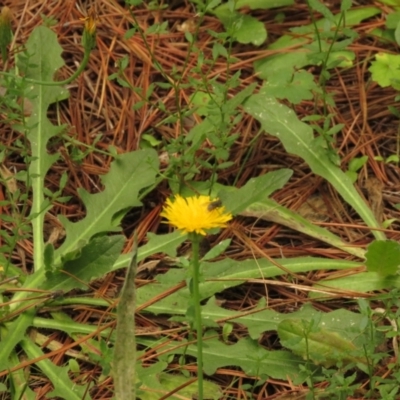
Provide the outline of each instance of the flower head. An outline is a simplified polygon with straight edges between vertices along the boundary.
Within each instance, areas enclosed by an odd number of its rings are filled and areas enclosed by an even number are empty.
[[[93,35],[95,34],[96,30],[96,21],[95,16],[91,15],[88,15],[90,16],[80,19],[84,21],[84,29],[88,34]]]
[[[0,48],[3,61],[4,63],[7,59],[7,46],[11,43],[12,39],[12,34],[11,25],[12,15],[11,11],[8,7],[4,6],[1,10],[0,17]]]
[[[80,18],[80,20],[84,21],[84,29],[82,41],[85,48],[87,47],[89,50],[95,47],[96,24],[98,19],[96,12],[91,8],[88,13],[88,17]]]
[[[168,219],[169,223],[186,233],[190,233],[194,232],[202,235],[206,235],[205,230],[215,228],[221,228],[226,226],[228,221],[232,219],[232,215],[230,213],[226,213],[224,206],[210,207],[210,204],[215,204],[209,196],[196,196],[185,198],[179,195],[176,195],[174,201],[167,199],[164,208],[160,215]]]

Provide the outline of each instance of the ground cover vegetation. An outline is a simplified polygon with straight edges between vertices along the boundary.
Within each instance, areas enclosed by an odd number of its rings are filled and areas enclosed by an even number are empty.
[[[0,130],[0,399],[291,399],[397,399],[400,395],[398,349],[400,237],[400,154],[398,92],[400,85],[400,8],[395,0],[368,1],[218,0],[52,2],[44,0],[32,2],[5,1],[0,16]]]

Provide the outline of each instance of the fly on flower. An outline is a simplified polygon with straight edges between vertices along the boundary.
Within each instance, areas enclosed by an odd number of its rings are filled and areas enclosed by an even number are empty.
[[[226,212],[224,207],[222,205],[210,206],[217,201],[212,201],[209,196],[194,196],[185,198],[179,195],[176,195],[174,200],[168,199],[160,215],[166,218],[170,224],[178,228],[184,233],[196,233],[202,235],[206,235],[206,230],[216,228],[222,228],[227,226],[227,222],[232,219],[232,215]]]
[[[216,199],[218,200],[215,200],[209,203],[207,207],[208,211],[212,211],[218,208],[222,207],[222,201],[220,199]]]

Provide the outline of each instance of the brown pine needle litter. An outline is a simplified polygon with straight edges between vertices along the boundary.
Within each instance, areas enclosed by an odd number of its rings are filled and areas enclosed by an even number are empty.
[[[59,21],[51,28],[57,33],[66,65],[59,73],[58,80],[64,80],[78,68],[83,56],[81,41],[83,21],[92,6],[98,18],[96,25],[96,44],[84,73],[67,87],[71,97],[49,110],[51,119],[69,127],[67,134],[73,146],[78,146],[83,151],[94,143],[96,149],[106,151],[111,144],[120,154],[137,149],[143,134],[149,133],[159,140],[166,142],[180,134],[179,123],[161,123],[166,116],[161,109],[145,105],[137,111],[133,109],[154,82],[167,81],[156,64],[172,76],[172,69],[178,70],[183,83],[187,83],[197,59],[189,53],[182,23],[196,19],[193,8],[185,1],[164,2],[167,6],[165,10],[154,11],[142,6],[132,10],[143,32],[156,23],[168,21],[169,33],[146,35],[147,45],[138,33],[127,39],[123,36],[132,26],[132,17],[122,1],[99,0],[90,2],[37,0],[33,2],[5,0],[4,4],[12,10],[14,32],[13,49],[25,41],[34,28],[42,23],[41,15]],[[362,170],[356,185],[365,198],[380,214],[379,218],[398,219],[385,232],[389,239],[400,241],[400,212],[393,206],[400,202],[399,167],[395,164],[385,164],[373,159],[377,155],[385,156],[396,151],[398,135],[398,121],[387,108],[394,105],[394,89],[383,89],[373,83],[365,84],[369,78],[367,64],[372,54],[378,53],[383,45],[365,34],[373,29],[384,27],[385,21],[378,16],[354,27],[359,36],[351,47],[357,56],[353,67],[333,74],[326,89],[335,97],[335,123],[344,125],[346,134],[338,135],[336,144],[344,169],[350,159],[365,155],[369,157],[369,169]],[[232,166],[220,173],[221,182],[232,184],[242,167],[236,186],[241,187],[251,178],[279,168],[291,168],[294,172],[289,184],[274,194],[274,201],[298,212],[318,225],[327,227],[344,241],[363,248],[373,239],[370,232],[330,186],[314,175],[300,158],[288,154],[276,138],[259,134],[259,123],[246,114],[234,129],[241,133],[230,154]],[[238,217],[217,235],[211,237],[212,245],[230,237],[229,257],[238,260],[253,258],[255,249],[261,249],[269,258],[313,255],[334,259],[351,258],[346,253],[282,225],[247,217]],[[314,271],[301,276],[283,276],[280,282],[253,280],[222,293],[219,299],[227,309],[246,312],[254,307],[260,298],[268,296],[268,307],[280,312],[292,312],[311,300],[308,295],[312,282],[339,276],[337,271]],[[77,221],[86,213],[77,193],[79,187],[93,194],[102,190],[100,176],[107,172],[112,159],[100,151],[88,152],[80,164],[71,158],[71,149],[61,140],[53,143],[48,152],[59,152],[61,156],[46,177],[46,188],[55,191],[62,174],[67,170],[69,179],[62,195],[72,197],[66,204],[56,204],[51,211],[52,216],[60,214]],[[145,198],[143,209],[131,211],[122,223],[127,237],[126,252],[132,247],[133,231],[137,231],[139,245],[145,243],[147,232],[166,232],[160,214],[164,199],[170,194],[162,184]],[[261,82],[253,71],[253,62],[275,52],[264,48],[234,43],[233,52],[235,59],[230,68],[230,75],[240,70],[240,85],[228,95],[233,95],[253,82]],[[267,25],[270,42],[293,27],[311,23],[307,7],[300,2],[283,10],[287,16],[283,25],[276,21],[277,10],[264,10],[256,13],[258,19]],[[73,354],[73,347],[91,345],[82,338],[75,341],[62,333],[43,330],[42,347],[48,351],[47,356],[56,365],[64,365]],[[89,392],[94,400],[112,399],[113,394],[112,380],[109,376],[100,378],[101,367],[83,358],[77,381],[96,383]],[[174,340],[187,334],[169,322],[167,317],[138,314],[136,318],[137,334],[165,335]],[[224,389],[227,399],[247,399],[240,386],[250,381],[239,369],[221,368],[210,378]],[[306,389],[289,382],[267,379],[262,387],[257,388],[258,399],[301,399]],[[114,315],[107,310],[80,306],[67,311],[74,321],[102,326],[99,331],[113,326]],[[105,299],[113,306],[123,282],[123,273],[116,272],[92,283],[89,289],[95,298]],[[155,87],[150,100],[162,103],[169,112],[174,112],[178,104],[185,108],[190,101],[191,89],[188,85],[177,94],[172,90]],[[223,32],[221,21],[208,14],[199,29],[199,41],[195,44],[210,57],[212,51],[207,29]],[[324,312],[353,305],[349,300],[361,296],[357,293],[335,290],[335,300],[313,304]],[[32,244],[26,239],[19,242],[13,257],[15,263],[28,271],[32,265]],[[126,54],[130,62],[123,76],[138,92],[107,78],[118,71],[118,62]],[[0,121],[2,146],[11,148],[20,135]],[[44,399],[53,387],[38,373],[35,388],[37,399]],[[225,62],[219,59],[208,77],[218,76],[222,84],[228,79]],[[25,166],[17,156],[6,158],[3,171],[21,171]],[[312,113],[313,103],[304,101],[294,108],[300,119]],[[56,228],[61,231],[55,240],[62,240],[62,230],[56,218],[48,218],[48,237]],[[369,179],[377,179],[382,188],[382,199],[370,190]],[[152,279],[152,271],[138,272],[137,283],[142,286]],[[274,349],[276,336],[266,333],[262,339],[266,347]],[[184,121],[186,132],[201,120],[193,116]],[[193,365],[182,366],[171,364],[171,370],[175,367],[195,372]],[[160,274],[169,266],[165,262],[155,266]],[[20,368],[26,368],[37,360],[21,361]],[[333,2],[332,12],[339,12],[340,2]],[[247,331],[238,327],[234,335],[247,335]],[[4,199],[4,188],[0,188],[0,200]],[[0,213],[10,213],[6,207],[1,207]],[[9,229],[3,221],[0,229]],[[381,377],[388,371],[382,366]]]

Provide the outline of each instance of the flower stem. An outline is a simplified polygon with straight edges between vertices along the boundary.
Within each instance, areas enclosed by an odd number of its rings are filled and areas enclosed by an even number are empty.
[[[70,83],[79,76],[86,67],[89,61],[91,52],[91,48],[87,45],[84,50],[84,54],[83,59],[80,65],[73,75],[66,79],[62,81],[39,81],[34,79],[26,78],[25,81],[29,83],[34,84],[46,86],[62,86]],[[15,73],[8,73],[0,70],[0,76],[4,76],[15,77]]]
[[[192,241],[192,263],[193,273],[192,284],[193,282],[192,291],[193,299],[195,316],[194,320],[197,333],[197,355],[198,377],[198,399],[203,400],[203,346],[202,337],[203,333],[202,324],[199,286],[200,280],[199,248],[199,244],[201,239],[201,236],[193,232],[190,236]]]

